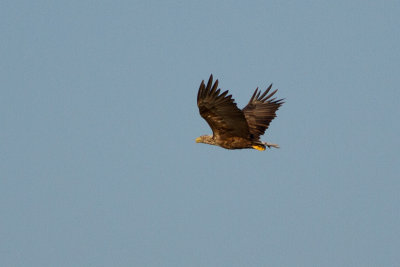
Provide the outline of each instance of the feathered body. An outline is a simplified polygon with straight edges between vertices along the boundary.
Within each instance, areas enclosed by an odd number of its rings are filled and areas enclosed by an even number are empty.
[[[276,90],[270,93],[272,84],[261,94],[257,87],[247,106],[240,111],[231,95],[228,95],[228,90],[221,93],[221,89],[218,88],[218,79],[213,85],[213,76],[211,75],[206,86],[203,79],[198,92],[197,101],[200,114],[207,122],[213,131],[213,135],[203,135],[196,139],[196,142],[216,145],[228,149],[236,149],[253,148],[259,150],[265,150],[265,146],[272,147],[280,147],[277,145],[260,141],[260,136],[264,134],[270,123],[276,116],[276,112],[283,103],[283,99],[270,98],[278,91]]]

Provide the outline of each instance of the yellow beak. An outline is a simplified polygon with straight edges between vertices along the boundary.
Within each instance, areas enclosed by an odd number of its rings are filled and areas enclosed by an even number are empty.
[[[200,137],[199,137],[195,139],[196,143],[200,143],[201,139]]]

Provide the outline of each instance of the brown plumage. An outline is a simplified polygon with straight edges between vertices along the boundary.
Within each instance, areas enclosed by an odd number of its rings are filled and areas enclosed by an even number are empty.
[[[264,134],[270,123],[276,116],[276,112],[283,103],[283,99],[270,98],[278,91],[276,90],[270,93],[272,83],[263,94],[257,88],[246,107],[241,110],[238,108],[231,95],[228,95],[228,90],[221,93],[221,89],[218,88],[218,79],[213,85],[213,76],[211,75],[207,84],[202,81],[198,92],[197,101],[200,114],[207,122],[213,131],[213,135],[204,135],[197,138],[196,142],[220,146],[227,149],[236,149],[253,148],[259,150],[265,150],[265,146],[279,148],[278,145],[260,141],[260,136]]]

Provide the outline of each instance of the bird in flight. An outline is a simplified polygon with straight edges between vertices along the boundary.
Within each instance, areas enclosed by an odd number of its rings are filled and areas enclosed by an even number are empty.
[[[246,107],[241,110],[237,107],[232,95],[228,95],[228,90],[221,93],[221,89],[218,88],[218,80],[213,83],[212,73],[209,79],[207,85],[202,81],[199,88],[197,98],[197,103],[200,114],[207,122],[212,129],[213,135],[203,135],[195,139],[197,143],[202,143],[219,146],[228,149],[245,149],[250,148],[263,151],[268,147],[280,148],[277,144],[260,141],[260,136],[264,134],[270,123],[276,116],[276,112],[283,103],[283,99],[270,98],[278,91],[271,92],[272,84],[261,94],[261,90],[257,88]]]

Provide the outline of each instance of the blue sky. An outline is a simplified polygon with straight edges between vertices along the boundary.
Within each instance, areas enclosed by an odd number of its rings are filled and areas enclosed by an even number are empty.
[[[398,266],[400,241],[399,119],[400,79],[400,3],[396,1],[131,1],[6,1],[0,3],[0,81],[1,160],[0,165],[0,265],[5,266]],[[200,81],[212,74],[219,79],[221,89],[230,89],[240,108],[245,105],[256,87],[266,88],[271,82],[279,90],[276,96],[287,98],[262,140],[280,144],[281,149],[262,152],[251,150],[232,151],[193,142],[197,136],[212,132],[198,113],[196,95]]]

